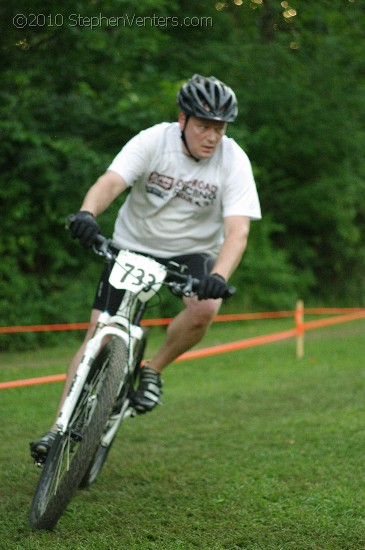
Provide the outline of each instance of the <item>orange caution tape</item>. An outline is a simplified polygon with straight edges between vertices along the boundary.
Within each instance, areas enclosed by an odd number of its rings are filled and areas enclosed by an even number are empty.
[[[333,315],[341,314],[354,313],[361,312],[365,312],[365,308],[305,308],[304,311],[305,314],[309,314],[330,315],[335,314]]]
[[[37,385],[63,381],[66,379],[66,374],[62,374],[58,375],[54,375],[42,377],[12,381],[0,383],[0,389],[6,389],[18,387]]]
[[[255,346],[262,345],[279,341],[289,338],[297,336],[298,332],[297,327],[289,330],[279,332],[255,337],[202,349],[189,351],[183,354],[175,360],[176,362],[230,352]],[[338,317],[325,319],[303,323],[304,330],[310,330],[327,326],[365,318],[365,309],[360,310],[352,310],[355,312]],[[56,375],[29,379],[14,381],[0,383],[0,389],[4,389],[42,384],[61,381],[65,380],[66,376],[65,374]]]
[[[27,332],[60,331],[85,330],[89,329],[89,323],[70,323],[66,324],[54,324],[42,325],[16,326],[0,327],[0,334],[20,333]],[[295,311],[280,311],[276,312],[264,312],[241,314],[230,314],[218,315],[214,318],[214,322],[220,322],[246,320],[265,319],[274,318],[291,317],[295,315]],[[339,314],[365,312],[365,308],[309,308],[304,310],[304,314]],[[159,319],[146,319],[142,321],[142,325],[147,326],[157,326],[168,325],[172,320],[172,318],[161,318]]]
[[[31,332],[56,331],[85,330],[89,329],[89,323],[71,323],[67,324],[59,324],[37,325],[0,327],[0,334]],[[248,320],[272,318],[288,317],[293,316],[294,312],[292,311],[283,311],[279,312],[267,312],[259,313],[237,314],[231,314],[219,315],[214,318],[214,322],[219,322],[243,320]],[[159,326],[168,325],[172,320],[172,318],[161,318],[157,319],[144,319],[141,324],[144,326]]]
[[[296,335],[296,329],[292,329],[280,332],[246,339],[234,342],[203,349],[189,351],[178,357],[175,361],[180,361],[204,357],[234,351],[251,347],[270,343],[293,337]]]
[[[209,356],[219,354],[269,343],[292,337],[296,335],[296,329],[289,330],[272,334],[260,336],[234,342],[187,352],[178,357],[175,361],[181,361]],[[56,375],[51,376],[0,383],[0,389],[6,389],[10,388],[55,382],[64,380],[67,375]]]
[[[89,329],[89,323],[72,323],[70,324],[58,324],[42,325],[24,326],[20,326],[0,327],[0,334],[11,333],[36,332],[51,331],[63,331],[72,330]]]
[[[303,325],[305,330],[310,330],[340,323],[348,322],[353,320],[357,320],[365,317],[365,310],[358,310],[357,312],[344,315],[337,317],[305,322]]]

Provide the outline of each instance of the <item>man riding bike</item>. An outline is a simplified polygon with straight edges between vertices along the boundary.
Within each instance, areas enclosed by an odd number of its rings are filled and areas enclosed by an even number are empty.
[[[79,239],[84,246],[91,247],[100,229],[96,218],[127,189],[131,191],[120,209],[115,224],[112,243],[116,249],[125,248],[157,258],[162,264],[171,261],[187,265],[189,274],[201,280],[196,298],[182,298],[185,307],[168,326],[165,341],[154,357],[141,369],[140,382],[134,396],[134,407],[140,413],[148,412],[161,402],[162,386],[161,373],[168,364],[200,341],[220,308],[222,297],[227,289],[227,281],[237,267],[246,248],[251,219],[261,219],[260,206],[250,162],[247,156],[234,140],[226,136],[227,123],[234,121],[238,113],[236,97],[232,89],[213,76],[207,77],[195,74],[178,92],[179,113],[177,122],[158,124],[139,133],[125,145],[106,171],[87,192],[79,212],[74,216],[70,229],[73,238]],[[86,338],[70,365],[60,405],[66,396],[88,340],[93,334],[99,314],[106,309],[113,315],[120,301],[120,292],[109,285],[108,278],[112,266],[107,263],[98,284]],[[52,430],[30,445],[32,456],[46,455],[51,447],[56,431],[55,425]]]

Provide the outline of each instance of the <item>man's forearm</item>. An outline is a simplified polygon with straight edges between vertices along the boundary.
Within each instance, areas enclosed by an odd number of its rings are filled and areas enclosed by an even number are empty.
[[[248,218],[244,218],[240,220],[236,218],[237,219],[232,219],[227,223],[225,239],[222,245],[220,252],[213,268],[213,272],[218,273],[223,276],[226,280],[231,276],[239,264],[246,248],[249,233],[250,223]]]
[[[92,187],[88,191],[84,199],[80,210],[90,211],[95,216],[97,216],[106,210],[116,197],[125,190],[127,186],[122,178],[114,172],[107,172],[100,177]]]
[[[213,269],[213,272],[218,273],[223,276],[226,280],[230,277],[240,263],[241,259],[246,248],[247,243],[247,239],[243,242],[242,240],[234,239],[230,239],[225,241],[221,248],[220,252]]]

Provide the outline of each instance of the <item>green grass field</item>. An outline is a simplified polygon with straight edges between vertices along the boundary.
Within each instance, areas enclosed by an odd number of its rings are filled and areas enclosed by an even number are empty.
[[[122,427],[104,470],[94,487],[78,492],[54,532],[35,532],[28,524],[29,507],[39,474],[28,455],[28,442],[48,428],[57,405],[62,384],[53,384],[0,391],[1,430],[0,511],[0,550],[27,549],[108,549],[167,549],[340,549],[365,548],[365,490],[364,486],[365,436],[365,320],[307,333],[305,347],[305,359],[295,359],[295,342],[290,340],[208,358],[178,363],[165,371],[165,404],[149,415],[129,420]],[[0,355],[0,381],[62,373],[73,350],[64,345],[56,349]],[[283,320],[214,325],[202,346],[287,329],[293,321]],[[161,330],[151,332],[155,346],[161,338]]]

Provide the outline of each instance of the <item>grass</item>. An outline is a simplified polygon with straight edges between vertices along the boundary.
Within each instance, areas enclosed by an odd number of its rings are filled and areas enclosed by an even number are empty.
[[[356,322],[307,333],[305,359],[295,360],[295,343],[291,340],[204,359],[179,363],[165,371],[165,404],[152,414],[130,420],[122,427],[104,470],[94,486],[77,494],[53,532],[34,532],[28,524],[29,506],[39,474],[28,456],[28,441],[49,427],[61,390],[60,384],[5,390],[0,393],[1,428],[0,469],[0,548],[5,550],[22,549],[156,549],[160,550],[191,549],[341,549],[364,548],[365,530],[364,447],[365,321]],[[1,355],[0,376],[4,380],[64,372],[70,350],[61,348],[26,353]],[[287,329],[292,321],[284,320],[214,325],[202,346]],[[161,337],[160,331],[155,329],[153,341],[156,346]]]

